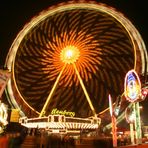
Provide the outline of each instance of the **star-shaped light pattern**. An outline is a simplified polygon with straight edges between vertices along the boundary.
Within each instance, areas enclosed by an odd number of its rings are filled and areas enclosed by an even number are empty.
[[[70,45],[71,46],[66,46],[61,52],[61,53],[60,57],[62,61],[68,64],[72,64],[76,62],[77,61],[79,57],[79,53],[80,53],[77,47],[72,46]]]
[[[116,18],[112,16],[109,12],[110,8],[100,9],[99,4],[90,5],[87,3],[74,3],[72,4],[65,4],[55,7],[49,9],[33,19],[24,30],[26,29],[27,31],[22,31],[18,37],[23,33],[24,35],[19,43],[15,58],[13,68],[13,84],[14,82],[13,90],[19,103],[25,102],[22,107],[25,111],[31,108],[33,110],[40,112],[46,101],[47,97],[51,91],[59,74],[62,71],[62,73],[57,85],[51,98],[46,111],[48,115],[54,107],[63,110],[67,110],[75,112],[78,117],[87,117],[92,115],[92,112],[89,106],[75,70],[73,62],[82,80],[96,112],[99,113],[108,107],[108,94],[112,95],[113,100],[120,94],[122,94],[124,87],[123,85],[126,72],[134,67],[134,46],[130,35],[123,23],[122,23]],[[63,71],[61,70],[66,62],[66,65]]]
[[[85,35],[86,33],[81,32],[81,31],[77,33],[73,31],[74,32],[66,33],[65,31],[64,35],[58,35],[59,33],[56,34],[56,36],[55,43],[53,41],[52,43],[49,41],[46,46],[50,51],[50,59],[52,62],[53,66],[49,65],[49,67],[47,64],[48,69],[51,73],[49,76],[51,80],[55,78],[61,70],[65,62],[66,63],[67,63],[66,67],[64,70],[63,74],[59,83],[61,85],[68,86],[72,86],[73,81],[75,82],[75,86],[79,84],[79,81],[76,75],[76,73],[72,64],[73,63],[75,63],[77,68],[81,75],[87,82],[89,78],[90,80],[92,76],[90,73],[89,75],[86,73],[91,72],[96,73],[97,68],[99,67],[92,66],[92,64],[97,65],[100,63],[102,58],[100,57],[101,53],[100,51],[101,49],[96,45],[98,44],[96,40],[94,40],[91,34],[88,34],[86,39]],[[66,57],[71,55],[73,54],[76,56],[72,56],[69,60]],[[43,64],[47,62],[47,59],[43,59]],[[47,57],[49,53],[46,53],[45,53],[45,57],[47,55]],[[51,53],[51,48],[54,52]]]

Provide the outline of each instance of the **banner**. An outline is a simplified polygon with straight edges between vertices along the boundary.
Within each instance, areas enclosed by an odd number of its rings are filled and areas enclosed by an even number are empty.
[[[20,113],[19,109],[12,109],[10,118],[10,122],[19,122],[20,114]]]
[[[8,81],[11,75],[11,73],[7,70],[0,70],[0,99],[2,95]]]

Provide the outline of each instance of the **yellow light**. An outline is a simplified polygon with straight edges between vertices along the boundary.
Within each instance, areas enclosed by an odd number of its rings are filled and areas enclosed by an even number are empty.
[[[60,57],[62,61],[68,64],[74,63],[78,60],[80,53],[77,47],[69,45],[70,46],[66,46],[61,52]]]
[[[69,59],[73,57],[73,51],[70,49],[66,51],[66,55],[67,59]]]
[[[42,115],[46,113],[46,109],[53,94],[59,81],[61,76],[63,72],[65,67],[66,67],[66,64],[65,64],[62,69],[57,78],[52,88],[50,93],[49,94],[45,103],[39,115],[39,117],[40,117],[44,116]]]
[[[85,87],[82,79],[79,73],[75,64],[73,64],[75,70],[78,77],[79,81],[81,85],[85,95],[89,105],[93,113],[94,117],[97,117],[97,115],[94,107],[89,96]]]

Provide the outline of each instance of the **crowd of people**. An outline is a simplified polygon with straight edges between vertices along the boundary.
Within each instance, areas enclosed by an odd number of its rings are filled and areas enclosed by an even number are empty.
[[[79,145],[89,144],[94,148],[100,146],[107,148],[111,148],[112,146],[112,138],[110,137],[103,136],[99,136],[100,138],[95,139],[95,138],[90,141],[92,139],[86,138],[81,135],[79,138],[79,140],[70,135],[66,134],[52,133],[50,133],[46,130],[36,128],[32,128],[28,129],[28,128],[21,127],[19,131],[13,131],[14,128],[10,128],[13,130],[11,131],[4,131],[4,132],[0,134],[0,148],[26,148],[30,147],[35,148],[73,148],[78,146]],[[129,142],[126,137],[118,137],[118,146],[128,145],[126,144]],[[91,143],[88,143],[89,140]]]
[[[27,131],[25,132],[27,133],[18,133],[20,132],[14,133],[5,133],[5,132],[0,135],[0,148],[25,148],[29,147],[40,148],[74,148],[74,141],[73,137],[66,135],[61,136],[60,134],[47,134],[47,133],[43,131],[39,133],[31,132],[29,131],[31,130]]]
[[[20,148],[21,142],[22,142],[21,138],[20,133],[16,132],[18,133],[5,133],[5,132],[1,134],[0,137],[0,148]]]

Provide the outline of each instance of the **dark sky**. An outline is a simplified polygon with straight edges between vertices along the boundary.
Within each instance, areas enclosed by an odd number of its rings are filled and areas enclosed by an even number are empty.
[[[25,24],[30,21],[32,17],[33,17],[39,14],[38,13],[47,8],[51,5],[54,5],[60,2],[63,0],[12,0],[14,1],[7,0],[1,0],[0,3],[0,54],[0,68],[2,68],[4,64],[7,53],[12,43],[17,35],[22,29]],[[148,47],[148,28],[147,30],[148,24],[148,7],[145,0],[139,1],[141,0],[96,0],[99,2],[104,3],[115,8],[117,10],[123,13],[133,24],[137,29],[141,35],[145,43],[146,47]],[[147,100],[147,104],[148,106],[148,102]]]
[[[47,8],[51,5],[54,5],[58,3],[58,2],[62,2],[62,0],[17,0],[11,1],[5,0],[1,0],[0,5],[0,20],[1,18],[0,25],[0,66],[2,67],[4,63],[8,50],[16,36],[26,23],[30,21],[32,17],[36,16],[39,12]],[[148,16],[147,9],[148,9],[145,1],[121,0],[96,0],[99,2],[107,4],[115,8],[119,11],[121,12],[133,23],[140,33],[147,47],[148,47],[148,35],[147,31],[148,21],[147,22]]]

